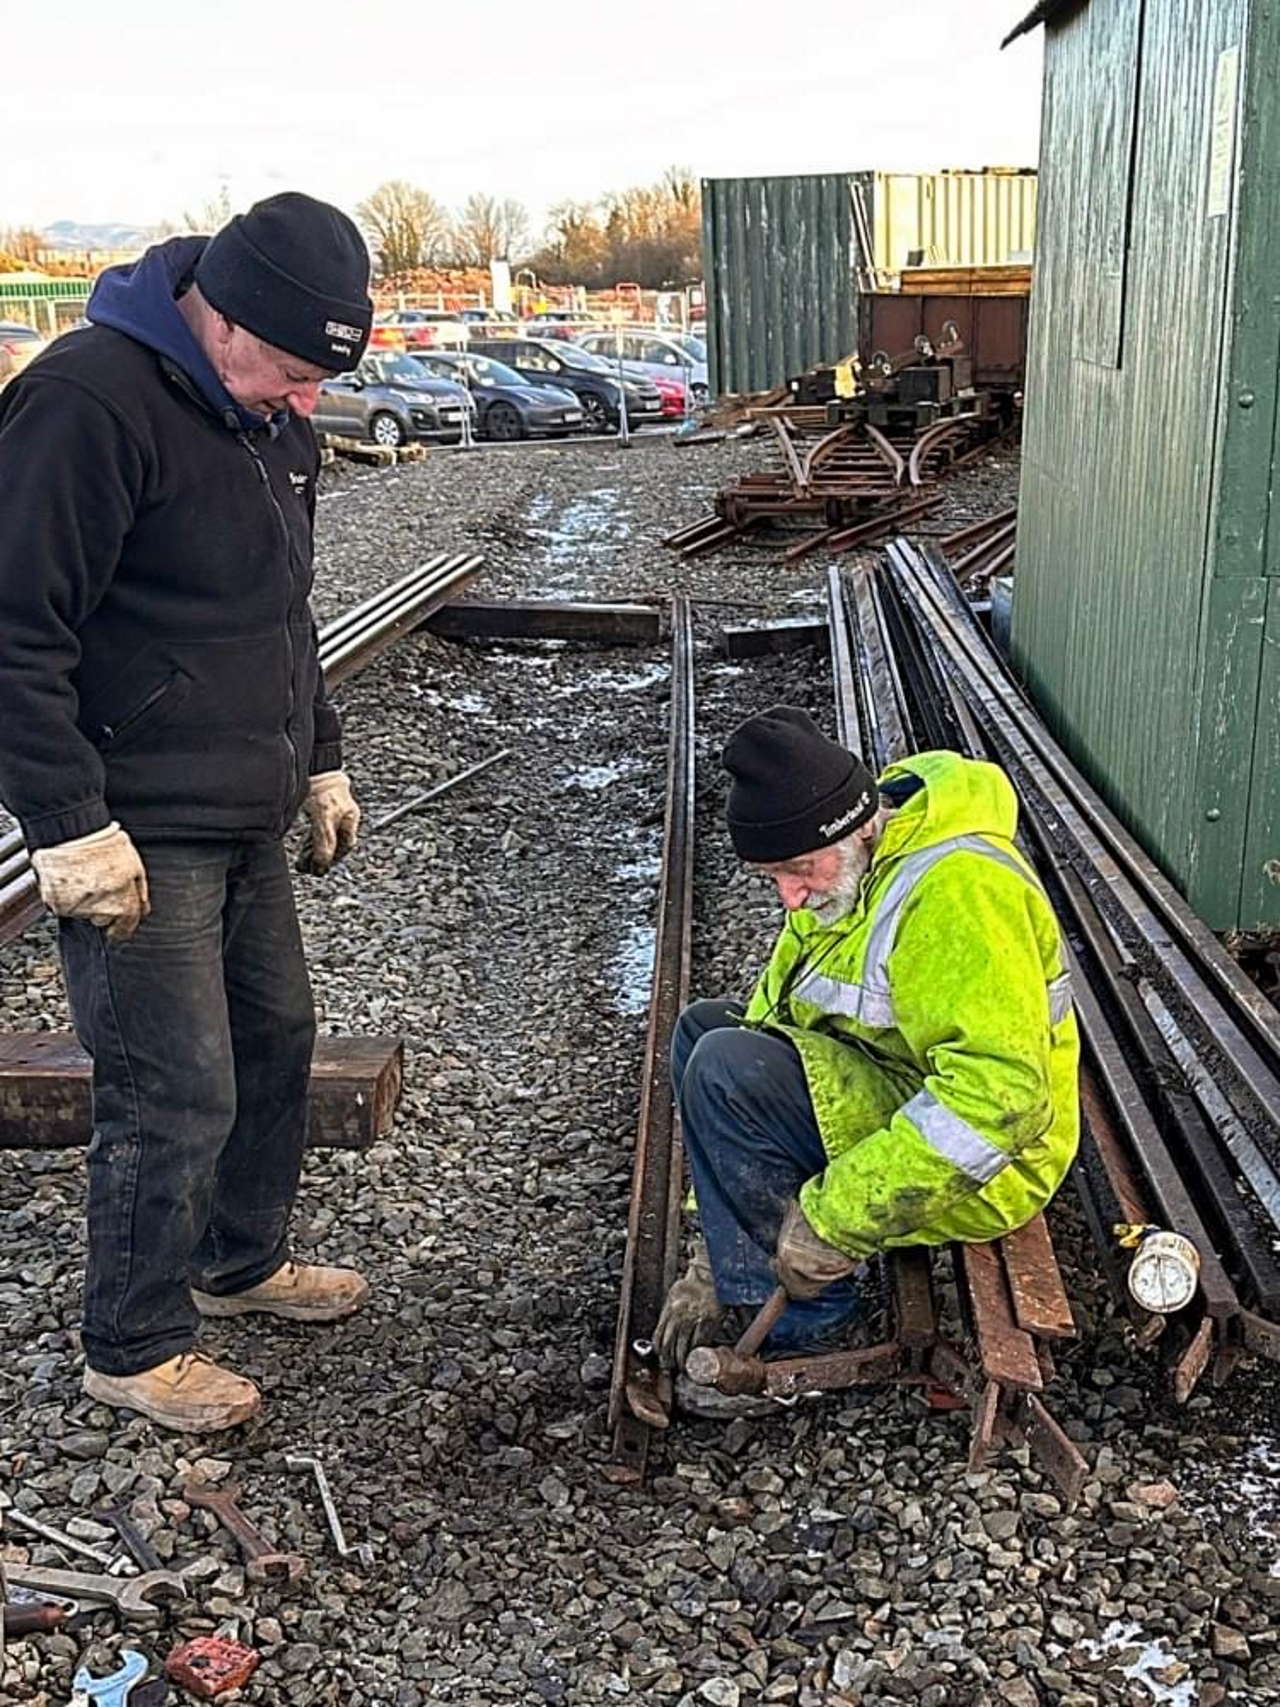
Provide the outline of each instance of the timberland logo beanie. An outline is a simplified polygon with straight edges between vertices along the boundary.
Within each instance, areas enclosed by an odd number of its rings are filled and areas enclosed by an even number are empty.
[[[723,750],[722,763],[732,778],[726,813],[731,840],[740,859],[756,863],[771,863],[801,856],[834,843],[870,820],[878,806],[876,779],[860,759],[824,735],[805,710],[783,704],[749,718],[734,731]]]
[[[337,373],[355,366],[367,345],[374,312],[368,294],[370,263],[367,249],[354,223],[338,209],[298,192],[286,192],[259,202],[213,235],[196,265],[195,281],[207,301],[227,318],[272,345],[318,367]]]

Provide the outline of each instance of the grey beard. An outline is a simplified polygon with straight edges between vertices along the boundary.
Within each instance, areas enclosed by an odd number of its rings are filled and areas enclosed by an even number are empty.
[[[836,924],[856,907],[859,899],[862,883],[870,864],[873,851],[873,844],[862,840],[851,840],[842,845],[842,866],[840,874],[821,902],[809,899],[807,906],[821,925],[829,926]]]

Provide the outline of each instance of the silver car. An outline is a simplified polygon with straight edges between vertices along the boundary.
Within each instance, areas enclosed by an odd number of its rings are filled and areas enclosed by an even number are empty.
[[[461,438],[464,412],[475,419],[475,404],[465,386],[427,375],[420,363],[403,353],[372,352],[366,355],[355,370],[322,382],[312,420],[315,430],[395,447],[418,439],[456,444]]]
[[[645,370],[650,377],[683,377],[688,385],[696,404],[705,403],[710,391],[706,348],[699,339],[688,334],[674,333],[669,334],[632,326],[621,329],[622,360]],[[574,342],[606,359],[614,358],[618,352],[618,331],[597,329],[574,335]]]

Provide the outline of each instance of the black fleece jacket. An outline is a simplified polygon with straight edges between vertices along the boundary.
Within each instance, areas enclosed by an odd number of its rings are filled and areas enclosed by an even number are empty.
[[[234,406],[175,309],[174,294],[195,264],[203,239],[179,239],[155,249],[90,304],[97,325],[63,336],[0,393],[0,800],[18,817],[29,846],[38,848],[90,833],[116,818],[138,839],[277,838],[288,828],[306,794],[309,774],[341,765],[338,721],[324,694],[309,606],[317,449],[309,424],[293,417],[266,424]]]

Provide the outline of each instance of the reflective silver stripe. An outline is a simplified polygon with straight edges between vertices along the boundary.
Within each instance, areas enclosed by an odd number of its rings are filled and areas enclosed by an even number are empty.
[[[945,840],[904,858],[889,881],[869,933],[861,983],[841,981],[817,971],[810,971],[795,985],[794,996],[816,1006],[821,1012],[838,1014],[871,1026],[891,1028],[896,1018],[887,965],[894,948],[903,910],[919,880],[941,860],[954,851],[969,851],[998,862],[1040,890],[1038,880],[1018,859],[975,835],[965,835]],[[1062,1022],[1071,1010],[1072,998],[1069,975],[1065,972],[1047,984],[1051,1028]]]
[[[886,995],[869,989],[863,984],[845,982],[811,970],[795,987],[794,996],[812,1004],[825,1013],[835,1013],[869,1025],[887,1028],[893,1024],[894,1016],[892,1001]]]
[[[920,1131],[931,1146],[961,1172],[981,1185],[989,1183],[1012,1159],[927,1091],[921,1091],[903,1106],[902,1112]]]
[[[1051,1027],[1060,1024],[1072,1012],[1073,1002],[1071,981],[1069,972],[1064,972],[1058,977],[1050,981],[1047,986]]]

